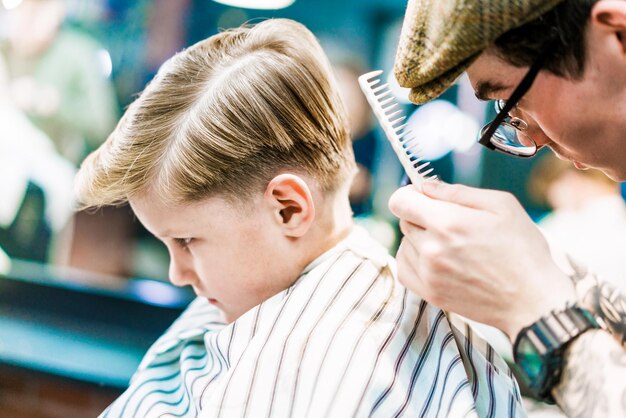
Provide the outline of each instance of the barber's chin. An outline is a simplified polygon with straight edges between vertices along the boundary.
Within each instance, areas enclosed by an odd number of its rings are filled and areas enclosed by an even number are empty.
[[[618,170],[606,169],[604,168],[600,170],[608,177],[612,180],[619,183],[622,182],[626,182],[626,172],[623,171],[625,170]]]
[[[616,167],[598,166],[592,166],[573,161],[574,164],[577,169],[582,170],[592,169],[601,171],[605,175],[610,179],[618,183],[622,182],[626,182],[626,168],[622,167],[614,168]]]

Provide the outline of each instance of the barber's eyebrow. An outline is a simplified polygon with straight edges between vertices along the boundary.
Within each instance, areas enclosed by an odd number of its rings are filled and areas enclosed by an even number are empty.
[[[493,95],[497,93],[507,89],[509,87],[502,84],[496,82],[486,81],[479,81],[476,88],[475,95],[478,99],[484,101],[493,100]]]

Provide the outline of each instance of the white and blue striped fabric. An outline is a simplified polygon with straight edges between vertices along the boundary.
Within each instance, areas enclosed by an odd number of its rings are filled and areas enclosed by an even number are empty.
[[[149,350],[126,391],[100,417],[113,417],[312,417],[525,417],[517,385],[505,363],[467,325],[453,326],[447,314],[407,291],[396,279],[395,261],[359,227],[349,237],[309,265],[294,285],[260,304],[231,324],[222,323],[217,309],[198,298]]]

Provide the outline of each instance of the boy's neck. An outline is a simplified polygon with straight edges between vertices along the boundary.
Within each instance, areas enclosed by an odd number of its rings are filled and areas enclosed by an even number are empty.
[[[332,195],[325,197],[324,201],[317,207],[316,219],[317,217],[316,227],[310,232],[312,233],[309,250],[303,260],[302,269],[325,252],[332,248],[344,239],[351,233],[354,224],[347,191],[341,190]]]

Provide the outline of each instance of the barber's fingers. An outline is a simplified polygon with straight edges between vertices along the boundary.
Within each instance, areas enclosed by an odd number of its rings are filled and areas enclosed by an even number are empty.
[[[399,218],[427,228],[448,229],[470,222],[478,217],[484,220],[484,215],[495,214],[506,218],[517,215],[522,209],[518,201],[509,193],[500,191],[479,189],[461,185],[451,185],[443,183],[427,182],[422,185],[423,193],[419,192],[414,186],[408,186],[397,190],[391,197],[389,201],[389,207],[392,213]]]
[[[449,184],[442,182],[427,181],[422,185],[421,190],[427,196],[438,201],[454,203],[461,206],[482,210],[489,210],[494,208],[497,212],[499,207],[509,204],[515,200],[511,193],[495,190],[476,188],[459,184]]]
[[[449,276],[446,274],[439,274],[439,269],[438,260],[432,256],[437,250],[438,246],[436,242],[429,239],[427,231],[422,231],[416,230],[404,237],[396,256],[398,268],[398,278],[401,284],[421,298],[440,307],[447,296],[446,288],[447,289]]]
[[[488,210],[496,207],[495,211],[499,211],[497,208],[503,205],[506,205],[515,200],[511,193],[495,190],[476,188],[459,184],[451,184],[435,181],[427,181],[422,184],[419,190],[425,195],[436,201],[453,203],[460,206],[483,210]],[[416,188],[412,187],[413,191],[417,192]]]
[[[437,267],[439,259],[443,256],[448,244],[448,239],[440,234],[434,234],[430,231],[414,225],[406,221],[400,221],[400,228],[404,236],[403,243],[408,251],[416,257],[413,260],[415,271],[423,276],[428,275],[432,273],[433,268]]]
[[[440,246],[430,233],[422,228],[405,221],[400,221],[400,227],[404,236],[396,256],[398,267],[399,280],[405,286],[421,297],[426,299],[432,297],[432,290],[428,280],[432,273],[432,260],[433,252],[437,250]]]
[[[412,186],[408,186],[399,189],[392,195],[389,201],[389,207],[392,213],[400,219],[410,222],[425,229],[445,229],[449,223],[455,223],[467,218],[474,209],[466,208],[449,202],[436,200],[429,197],[418,191]]]
[[[423,297],[424,290],[425,286],[418,272],[419,254],[407,238],[404,238],[401,243],[397,253],[396,258],[398,269],[398,279],[404,286],[419,296]]]

